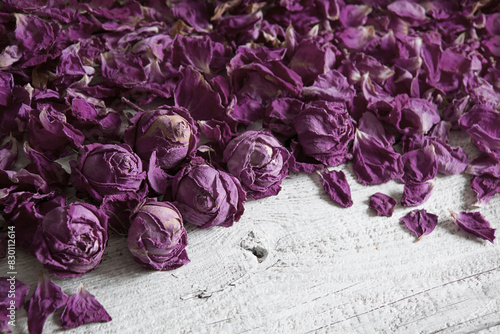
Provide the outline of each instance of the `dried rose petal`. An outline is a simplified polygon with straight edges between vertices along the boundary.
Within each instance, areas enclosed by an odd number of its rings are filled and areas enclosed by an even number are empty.
[[[409,183],[405,184],[402,198],[400,203],[404,206],[417,206],[426,202],[430,197],[432,193],[434,186],[434,182],[425,182],[421,183]]]
[[[495,194],[500,193],[500,179],[489,175],[485,174],[474,177],[471,181],[471,188],[475,195],[477,200],[474,206],[482,206],[488,204],[491,200]]]
[[[28,329],[30,334],[41,334],[46,320],[49,316],[59,308],[66,304],[68,297],[62,290],[47,277],[42,272],[40,276],[38,284],[30,300],[28,311]]]
[[[369,205],[370,208],[376,211],[378,216],[384,216],[391,217],[394,211],[397,201],[393,198],[389,196],[379,192],[378,192],[370,196]]]
[[[80,285],[76,293],[69,298],[61,316],[61,327],[66,329],[71,328],[75,328],[88,323],[97,322],[110,322],[112,319],[102,305],[96,300],[94,296],[84,289],[83,284]]]
[[[345,175],[342,171],[336,171],[334,170],[330,171],[326,169],[317,173],[321,176],[323,187],[325,191],[333,201],[346,208],[353,205],[350,188]]]
[[[480,238],[486,240],[488,240],[493,243],[495,236],[495,229],[491,228],[490,223],[482,216],[480,212],[463,212],[457,213],[450,211],[454,222],[458,226],[463,230]]]
[[[431,233],[437,225],[438,217],[437,215],[429,213],[425,209],[420,210],[413,210],[399,220],[404,222],[407,228],[417,237],[416,241],[420,240],[423,236]]]

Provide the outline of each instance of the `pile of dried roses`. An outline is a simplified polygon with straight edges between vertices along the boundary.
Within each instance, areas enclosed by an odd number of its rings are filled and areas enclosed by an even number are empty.
[[[430,198],[437,173],[451,175],[466,172],[473,175],[471,186],[479,205],[486,205],[500,189],[500,6],[496,1],[330,0],[231,1],[79,0],[28,1],[6,0],[0,4],[0,32],[7,37],[0,41],[0,200],[4,231],[15,228],[17,246],[26,248],[55,276],[78,277],[94,269],[101,261],[111,230],[127,236],[128,246],[136,261],[147,269],[170,270],[188,263],[186,222],[202,228],[233,225],[242,215],[247,197],[257,199],[278,194],[282,180],[291,172],[319,173],[329,197],[346,208],[353,204],[345,173],[325,168],[349,162],[360,184],[374,185],[397,179],[404,184],[401,206],[418,206]],[[28,306],[29,332],[41,332],[47,315],[65,305],[63,327],[73,327],[92,321],[110,321],[109,315],[84,288],[68,299],[47,277],[43,277]],[[480,238],[494,241],[494,230],[479,212],[452,213],[457,225]],[[416,209],[401,220],[418,237],[432,232],[438,216]],[[470,161],[463,149],[449,144],[450,131],[466,131],[482,155]],[[378,192],[370,198],[370,206],[381,215],[392,216],[396,200]],[[13,305],[19,307],[29,291],[19,285]],[[1,329],[8,331],[8,313],[0,313]],[[74,156],[68,170],[58,160]],[[0,240],[4,257],[8,238],[7,232]],[[9,291],[10,282],[2,279],[2,289]]]

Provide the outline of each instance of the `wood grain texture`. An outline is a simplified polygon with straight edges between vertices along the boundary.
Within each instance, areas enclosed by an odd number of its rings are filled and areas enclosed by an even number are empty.
[[[400,200],[404,186],[393,181],[383,185],[367,187],[357,183],[349,165],[342,167],[351,186],[354,205],[346,210],[331,202],[321,188],[318,175],[293,175],[283,182],[283,191],[276,197],[248,202],[242,219],[231,228],[215,228],[200,230],[190,227],[188,253],[192,263],[171,272],[146,272],[132,260],[123,238],[111,237],[102,265],[80,279],[53,279],[68,294],[74,293],[80,282],[103,304],[113,318],[110,323],[88,325],[75,329],[71,333],[396,333],[500,333],[500,246],[475,238],[460,231],[452,222],[448,209],[458,211],[468,209],[473,200],[468,185],[471,177],[465,175],[438,177],[431,200],[419,207],[440,216],[436,230],[418,242],[398,220],[413,208],[397,207],[393,217],[377,217],[368,208],[368,197],[379,190]],[[27,253],[18,249],[17,266],[19,280],[34,286],[42,266]],[[500,228],[500,197],[496,196],[481,212],[496,228]],[[26,333],[26,311],[19,310],[15,333]],[[57,316],[51,316],[45,326],[45,333],[56,332],[59,327]]]

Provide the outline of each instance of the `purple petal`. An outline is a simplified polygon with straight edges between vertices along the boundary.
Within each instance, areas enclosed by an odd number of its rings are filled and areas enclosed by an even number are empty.
[[[80,285],[76,293],[69,298],[61,316],[61,327],[66,329],[71,328],[75,328],[88,323],[97,322],[110,322],[112,319],[102,305],[96,300],[94,296],[84,289],[83,284]]]
[[[427,212],[428,211],[421,209],[423,210],[413,210],[403,217],[401,219],[405,224],[408,229],[417,237],[417,241],[421,239],[424,235],[428,235],[433,231],[437,224],[438,216]]]
[[[473,205],[480,206],[487,205],[496,194],[500,193],[500,179],[490,175],[484,174],[485,175],[475,176],[471,181],[471,188],[474,193],[476,197],[476,203]]]
[[[28,329],[30,334],[41,334],[43,330],[43,327],[47,318],[58,309],[66,304],[68,298],[66,294],[46,276],[42,272],[38,284],[30,300],[28,310]]]
[[[384,216],[391,217],[395,209],[397,202],[394,198],[379,192],[378,192],[370,196],[369,207],[377,212],[377,216]]]
[[[493,243],[495,236],[495,229],[491,228],[490,223],[484,218],[480,212],[463,212],[457,213],[450,211],[454,222],[463,230],[482,239],[487,240]]]
[[[354,139],[353,152],[353,169],[359,182],[366,185],[381,184],[393,179],[400,178],[403,174],[403,165],[401,155],[395,152],[392,146],[387,147],[380,144],[379,140],[375,137],[369,135],[356,129],[356,134]]]
[[[430,197],[432,193],[434,186],[434,182],[425,182],[421,183],[408,183],[404,185],[403,195],[400,203],[404,206],[417,206],[426,202]]]
[[[320,177],[321,176],[323,187],[325,191],[333,201],[346,208],[353,205],[350,188],[345,175],[342,171],[329,170],[325,169],[325,170],[319,172]]]

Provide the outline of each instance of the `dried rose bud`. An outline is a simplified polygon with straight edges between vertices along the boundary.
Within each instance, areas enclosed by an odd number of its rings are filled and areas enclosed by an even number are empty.
[[[196,149],[199,139],[199,134],[196,124],[186,109],[179,107],[163,106],[158,109],[145,111],[138,113],[131,120],[133,125],[127,129],[124,135],[125,142],[131,146],[142,160],[148,160],[153,152],[155,152],[161,169],[169,170],[176,167],[187,157],[191,156]]]
[[[207,164],[202,160],[195,159],[191,164],[185,167],[175,175],[172,186],[172,197],[176,205],[186,222],[204,228],[208,228],[214,226],[231,226],[234,222],[239,220],[244,210],[243,205],[246,199],[246,195],[239,181],[233,176],[223,171],[218,170]]]
[[[278,194],[281,189],[280,185],[282,180],[288,176],[288,161],[290,154],[274,136],[269,131],[265,130],[258,131],[252,130],[243,133],[229,142],[223,154],[223,160],[227,165],[227,170],[239,180],[249,196],[255,199],[261,198]]]
[[[94,269],[101,262],[108,238],[107,227],[107,217],[93,205],[75,202],[66,206],[54,208],[45,215],[34,236],[31,250],[35,257],[53,274],[63,277],[78,277]]]
[[[141,188],[146,177],[141,160],[131,149],[128,145],[98,144],[92,144],[82,147],[78,161],[71,161],[71,181],[74,187],[81,191],[88,193],[91,197],[101,202],[106,195],[118,195],[130,192],[138,192]]]
[[[354,138],[354,128],[346,107],[344,103],[334,102],[316,101],[308,104],[304,108],[297,116],[294,121],[294,126],[298,136],[298,142],[302,149],[303,154],[316,160],[328,166],[336,166],[346,161],[349,142]]]
[[[166,202],[158,202],[152,199],[148,199],[133,211],[130,219],[131,223],[127,240],[129,249],[133,255],[135,261],[147,269],[164,270],[170,270],[175,269],[190,262],[185,249],[187,245],[187,234],[183,224],[182,216],[173,204]]]

